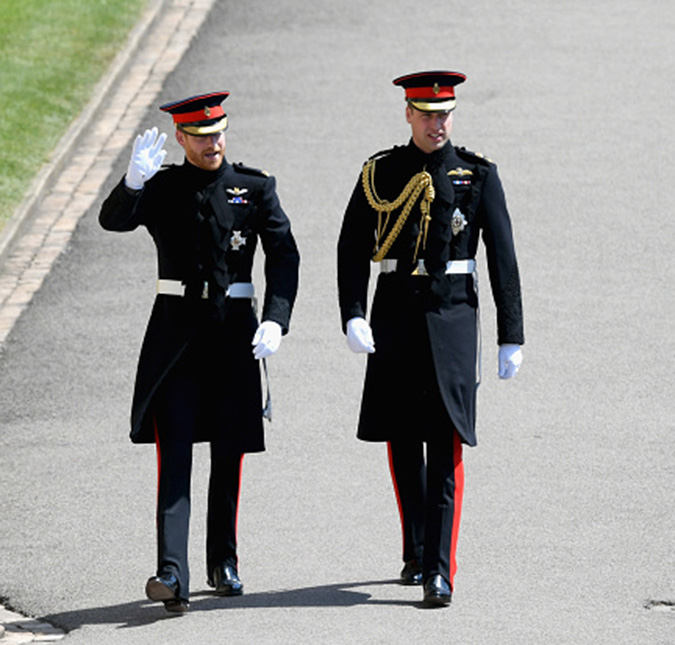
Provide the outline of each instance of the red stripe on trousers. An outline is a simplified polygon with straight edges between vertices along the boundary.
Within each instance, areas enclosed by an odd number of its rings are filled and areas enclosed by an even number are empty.
[[[158,473],[157,480],[157,509],[159,509],[160,480],[161,476],[161,450],[157,420],[155,415],[153,415],[153,420],[155,440],[156,445],[157,461],[157,469]],[[156,521],[158,522],[158,517],[156,517]]]
[[[239,468],[239,479],[237,499],[236,503],[235,524],[235,539],[238,545],[238,526],[239,516],[240,502],[242,483],[244,454],[242,453],[240,457]],[[238,561],[238,555],[237,558]]]
[[[394,468],[391,443],[387,441],[387,450],[390,472],[398,508],[401,527],[401,532],[402,536],[405,535],[404,522],[403,510],[396,478]],[[403,543],[402,547],[403,551],[405,547]]]
[[[458,540],[465,481],[463,458],[463,446],[459,435],[455,430],[453,433],[453,458],[455,487],[453,521],[450,551],[450,586],[454,590],[454,577],[457,569],[456,552],[457,544]],[[390,442],[387,442],[387,450],[390,472],[399,511],[399,515],[402,535],[405,535],[403,511],[398,486],[395,475],[391,446]]]
[[[454,577],[457,569],[456,556],[456,552],[464,491],[464,468],[462,456],[463,450],[463,446],[458,432],[453,431],[453,451],[454,473],[455,487],[453,520],[450,555],[450,586],[454,590]]]

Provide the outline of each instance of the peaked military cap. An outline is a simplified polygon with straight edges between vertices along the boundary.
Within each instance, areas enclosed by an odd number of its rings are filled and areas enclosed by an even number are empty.
[[[421,111],[449,111],[454,109],[456,103],[454,87],[466,80],[466,75],[460,72],[448,71],[424,71],[401,76],[393,80],[393,84],[405,88],[405,97],[409,104]]]
[[[230,94],[226,91],[223,91],[200,95],[162,105],[159,109],[172,115],[176,127],[188,134],[199,136],[217,133],[223,131],[227,128],[227,116],[221,104]]]

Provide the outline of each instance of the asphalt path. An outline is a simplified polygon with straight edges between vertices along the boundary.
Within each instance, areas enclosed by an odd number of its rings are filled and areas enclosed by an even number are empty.
[[[219,0],[153,105],[148,106],[141,125],[171,128],[156,104],[203,91],[230,89],[227,157],[274,173],[302,253],[301,287],[290,334],[270,364],[275,410],[266,453],[245,458],[239,526],[241,573],[247,591],[241,598],[215,599],[206,588],[203,556],[207,453],[197,449],[193,486],[191,612],[178,620],[144,598],[144,582],[154,571],[155,454],[152,447],[132,446],[128,440],[128,414],[137,354],[154,294],[155,260],[147,233],[107,234],[96,224],[99,204],[126,169],[129,150],[122,151],[93,206],[85,213],[67,248],[12,331],[0,356],[0,594],[15,608],[70,630],[64,642],[76,644],[351,642],[562,643],[675,644],[674,469],[672,288],[675,190],[671,179],[675,140],[669,96],[675,53],[672,43],[673,13],[668,1],[609,0],[550,3],[487,0],[455,6],[440,1],[280,2]],[[399,523],[383,445],[365,445],[354,438],[364,359],[349,352],[341,334],[336,300],[335,247],[342,214],[365,157],[409,137],[401,92],[390,83],[399,74],[430,68],[460,69],[469,76],[459,91],[453,142],[481,152],[498,162],[514,223],[526,314],[525,363],[511,383],[497,380],[494,316],[482,257],[483,382],[479,391],[478,448],[465,450],[466,489],[453,605],[445,610],[423,610],[420,590],[395,583],[401,565]],[[172,142],[168,160],[180,162],[179,148]]]

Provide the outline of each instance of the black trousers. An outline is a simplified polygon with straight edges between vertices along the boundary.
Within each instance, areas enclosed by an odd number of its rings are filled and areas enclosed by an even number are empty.
[[[456,550],[464,486],[464,471],[462,457],[462,444],[458,434],[454,429],[443,436],[432,440],[402,439],[388,442],[388,457],[401,520],[403,541],[403,558],[405,562],[416,560],[421,564],[424,581],[437,574],[444,577],[453,589],[456,567]]]
[[[190,513],[192,458],[201,391],[198,381],[179,369],[166,382],[156,397],[155,412],[155,425],[158,465],[157,528],[157,575],[171,573],[176,576],[179,584],[178,596],[186,601],[189,597],[188,541]],[[243,455],[230,453],[218,439],[211,439],[210,444],[211,467],[208,496],[206,563],[208,578],[216,566],[223,563],[237,566],[237,523]]]

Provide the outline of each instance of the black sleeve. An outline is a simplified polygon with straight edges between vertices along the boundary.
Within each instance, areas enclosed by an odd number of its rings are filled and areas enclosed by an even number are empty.
[[[144,189],[138,190],[129,189],[126,185],[123,178],[115,187],[103,203],[99,215],[99,223],[105,230],[122,232],[127,231],[131,231],[138,227],[141,222],[141,210],[139,206]]]
[[[488,171],[484,184],[479,209],[482,218],[483,238],[485,244],[491,288],[497,312],[497,325],[498,343],[524,344],[524,339],[521,288],[510,217],[507,209],[505,196],[497,171],[496,166],[492,165]]]
[[[259,233],[265,255],[264,270],[266,283],[262,314],[262,320],[271,320],[281,325],[283,332],[287,333],[291,315],[298,288],[300,256],[292,233],[289,219],[282,208],[276,190],[276,182],[274,177],[268,177],[265,182],[259,208],[261,225]]]
[[[370,276],[370,265],[375,243],[375,230],[373,222],[373,211],[368,205],[360,178],[355,187],[345,212],[337,246],[337,272],[339,304],[343,331],[345,331],[347,321],[354,317],[366,317],[368,285]]]

